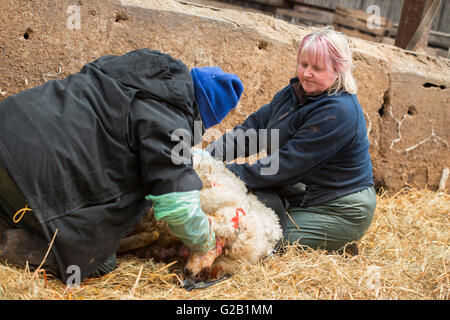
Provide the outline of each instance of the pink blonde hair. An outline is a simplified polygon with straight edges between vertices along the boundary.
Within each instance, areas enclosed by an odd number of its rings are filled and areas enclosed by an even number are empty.
[[[357,85],[352,74],[353,65],[352,60],[352,54],[350,50],[346,36],[341,33],[336,31],[331,27],[327,27],[316,30],[303,38],[299,46],[297,54],[297,66],[301,54],[306,54],[309,58],[313,60],[315,64],[326,66],[330,66],[336,71],[338,76],[335,82],[328,90],[329,94],[333,94],[343,90],[353,94],[357,93]]]

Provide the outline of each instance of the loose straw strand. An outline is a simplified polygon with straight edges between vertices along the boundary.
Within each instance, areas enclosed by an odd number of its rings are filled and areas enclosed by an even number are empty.
[[[57,234],[58,230],[58,228],[57,228],[50,243],[46,253],[40,265],[39,266],[35,271],[33,275],[32,279],[36,277],[37,277],[39,271],[42,266],[45,262],[48,255],[51,249]]]

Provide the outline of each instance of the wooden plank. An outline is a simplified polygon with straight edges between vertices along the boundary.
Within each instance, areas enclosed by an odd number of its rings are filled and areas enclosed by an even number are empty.
[[[392,20],[388,20],[388,23],[385,28],[385,32],[384,36],[390,36],[392,33],[394,28],[394,24]]]
[[[264,13],[274,13],[276,8],[280,8],[287,7],[287,3],[284,2],[286,1],[280,0],[230,0],[226,1],[223,1],[230,4],[240,6],[247,8],[251,8],[260,11]]]
[[[295,10],[287,9],[277,9],[275,13],[295,18],[306,21],[313,22],[324,25],[333,25],[333,14],[331,13],[313,9],[309,8],[302,7]]]
[[[304,0],[291,0],[285,2],[293,6],[293,8],[297,7],[301,7],[317,9],[318,10],[330,12],[335,12],[334,7],[335,6],[331,7],[324,5],[320,5],[304,2],[302,1]]]
[[[444,50],[439,48],[428,47],[423,50],[429,55],[430,55],[438,57],[442,57],[447,58],[447,56],[448,50]]]
[[[293,10],[312,17],[315,19],[319,22],[325,24],[330,24],[330,26],[333,22],[334,13],[329,11],[323,10],[318,8],[301,6],[297,5],[294,5]]]
[[[283,7],[284,5],[284,1],[282,0],[251,0],[246,2],[254,2],[262,4],[276,6]]]
[[[342,15],[351,17],[365,22],[373,15],[371,14],[361,10],[356,10],[339,7],[336,7],[336,13]],[[387,19],[383,17],[380,17],[380,25],[385,27],[387,23]]]
[[[309,5],[315,6],[318,7],[322,7],[332,9],[334,10],[335,6],[334,5],[334,0],[302,0],[298,1],[294,1],[298,3],[303,3]]]
[[[380,42],[384,39],[383,38],[382,36],[378,36],[370,35],[354,29],[349,29],[342,26],[336,25],[335,26],[335,30],[343,33],[347,35],[348,36],[370,41],[375,42]]]
[[[385,31],[383,27],[381,28],[376,28],[370,29],[367,25],[367,21],[363,21],[359,19],[357,19],[336,13],[334,16],[334,24],[336,24],[350,28],[356,29],[360,31],[363,31],[370,34],[379,35],[384,35]]]
[[[428,43],[433,46],[444,48],[450,48],[450,34],[448,33],[439,32],[435,31],[431,31]]]

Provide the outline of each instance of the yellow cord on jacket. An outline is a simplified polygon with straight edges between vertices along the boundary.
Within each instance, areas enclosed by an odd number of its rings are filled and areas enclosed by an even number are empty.
[[[23,208],[19,210],[14,214],[13,218],[13,222],[16,223],[20,222],[20,221],[23,217],[26,212],[29,211],[30,211],[31,213],[32,209],[28,208],[28,204],[25,204],[27,205]],[[19,214],[20,216],[17,219],[17,217]]]

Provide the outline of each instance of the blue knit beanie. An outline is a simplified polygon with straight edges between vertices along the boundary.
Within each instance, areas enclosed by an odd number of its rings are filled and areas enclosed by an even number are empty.
[[[195,97],[203,123],[206,129],[220,123],[231,110],[237,105],[244,88],[242,83],[238,76],[230,73],[225,73],[220,67],[203,67],[201,68],[194,68],[191,70],[191,74],[194,84]]]

